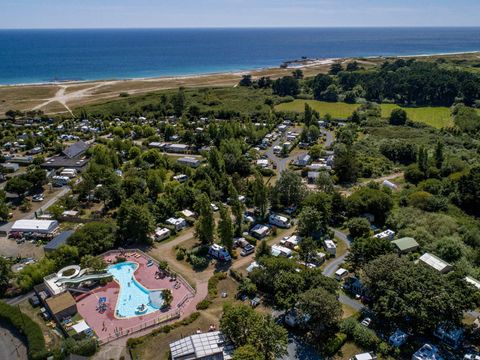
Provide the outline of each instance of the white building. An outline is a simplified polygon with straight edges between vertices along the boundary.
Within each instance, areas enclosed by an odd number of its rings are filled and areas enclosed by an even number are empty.
[[[209,359],[214,360],[227,360],[232,359],[233,346],[227,343],[227,341],[221,332],[217,331],[210,332],[195,334],[181,339],[170,344],[171,360],[196,360],[200,359],[207,360]]]
[[[55,220],[18,220],[12,225],[11,232],[29,233],[27,232],[36,233],[50,235],[54,234],[58,228],[58,222]]]
[[[452,265],[448,263],[434,255],[429,253],[424,253],[419,259],[419,261],[423,262],[423,263],[428,265],[439,272],[443,274],[447,273],[452,270]]]
[[[195,213],[190,210],[186,209],[185,209],[181,211],[181,214],[184,216],[188,218],[191,217],[189,218],[193,218],[195,217]]]
[[[292,250],[286,247],[278,245],[273,245],[271,248],[271,255],[276,257],[281,256],[286,257],[288,258],[292,256]]]
[[[352,357],[350,360],[376,360],[377,358],[377,356],[375,354],[371,353],[361,353],[363,354],[358,354]]]
[[[169,229],[165,228],[158,228],[155,230],[154,239],[156,241],[161,241],[168,238],[169,237],[171,233]]]
[[[165,146],[165,150],[168,152],[175,153],[185,153],[188,151],[189,147],[188,145],[184,144],[168,144]]]
[[[419,350],[412,355],[412,360],[443,360],[443,357],[440,356],[438,348],[436,346],[428,344],[424,344]]]
[[[177,163],[181,165],[188,166],[193,168],[197,168],[201,165],[201,161],[199,159],[192,157],[182,157],[178,159],[177,158]]]
[[[269,223],[278,227],[283,228],[290,228],[290,221],[287,217],[276,214],[271,214],[269,217]]]
[[[176,231],[179,231],[187,227],[187,223],[185,219],[181,218],[170,218],[166,220],[167,225],[168,224],[174,226]]]
[[[173,179],[181,183],[182,183],[188,180],[188,176],[184,174],[181,174],[173,176]]]
[[[262,168],[267,168],[269,166],[269,162],[268,159],[259,159],[256,161],[256,165]]]
[[[256,238],[258,239],[262,239],[268,235],[270,231],[270,228],[266,226],[261,224],[256,224],[250,231],[251,235]]]
[[[336,256],[336,247],[337,249],[335,242],[331,240],[324,240],[324,247],[326,252],[331,255]]]
[[[392,240],[394,239],[395,233],[393,230],[388,229],[386,230],[375,235],[374,234],[374,238],[381,239],[388,238],[386,239]]]
[[[343,268],[339,268],[335,273],[335,279],[339,281],[340,281],[345,278],[345,277],[348,276],[349,271]]]

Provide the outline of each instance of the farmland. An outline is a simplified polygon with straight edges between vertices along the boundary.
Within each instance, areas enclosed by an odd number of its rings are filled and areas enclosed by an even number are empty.
[[[352,113],[356,109],[361,105],[357,104],[350,104],[339,102],[325,102],[313,100],[295,100],[288,103],[283,103],[276,106],[276,110],[281,111],[304,112],[304,104],[307,103],[322,115],[329,114],[338,119],[347,119]],[[452,126],[453,124],[449,107],[405,107],[403,108],[407,113],[409,118],[414,121],[421,122],[436,128],[442,128]],[[393,109],[400,107],[394,104],[381,104],[382,114],[384,118],[388,117]]]

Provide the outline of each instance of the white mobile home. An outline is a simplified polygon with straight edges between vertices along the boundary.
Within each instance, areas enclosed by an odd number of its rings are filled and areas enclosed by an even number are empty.
[[[331,255],[336,256],[336,248],[337,248],[335,243],[331,240],[325,240],[324,243],[324,247],[326,252]]]
[[[275,214],[271,214],[269,217],[269,223],[272,225],[274,225],[281,228],[290,228],[290,221],[287,217]]]
[[[169,229],[165,228],[158,228],[155,230],[154,239],[156,241],[161,241],[168,238],[169,237],[171,233]]]

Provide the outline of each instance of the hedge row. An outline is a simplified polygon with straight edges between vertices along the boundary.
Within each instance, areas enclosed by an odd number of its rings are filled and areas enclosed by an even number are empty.
[[[338,352],[345,343],[347,339],[347,335],[343,333],[340,332],[335,334],[335,336],[328,340],[324,346],[322,347],[322,351],[325,355],[330,356],[332,356]]]
[[[200,312],[194,312],[188,317],[180,321],[174,322],[176,323],[166,325],[160,328],[154,330],[150,333],[146,335],[136,338],[131,338],[127,340],[127,346],[132,349],[134,349],[142,344],[150,338],[155,336],[161,333],[168,333],[173,330],[181,326],[186,326],[194,322],[200,316]]]
[[[33,360],[45,359],[48,353],[46,348],[43,334],[40,326],[31,319],[31,318],[24,314],[16,307],[11,306],[3,302],[0,302],[0,320],[7,322],[17,329],[21,334],[25,335],[27,341],[28,357]]]

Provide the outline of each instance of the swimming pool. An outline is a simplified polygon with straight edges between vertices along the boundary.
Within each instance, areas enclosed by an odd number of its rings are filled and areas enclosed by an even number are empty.
[[[159,290],[155,291],[149,290],[144,287],[135,279],[134,274],[135,270],[138,268],[138,264],[133,262],[124,262],[110,265],[107,270],[120,285],[120,289],[117,301],[115,313],[118,318],[125,318],[145,315],[159,310],[159,307],[152,305],[150,301],[150,294],[155,293],[158,295]],[[139,314],[137,308],[142,305],[146,305]]]

